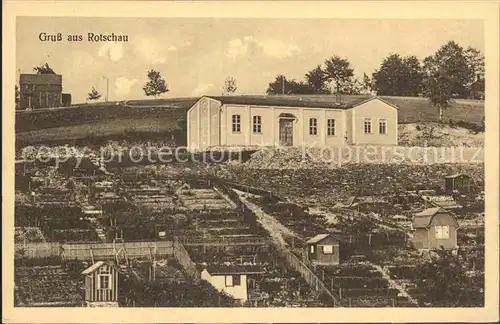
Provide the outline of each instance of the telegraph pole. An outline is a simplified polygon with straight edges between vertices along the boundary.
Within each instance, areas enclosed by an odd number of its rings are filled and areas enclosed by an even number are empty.
[[[109,96],[109,78],[105,76],[102,77],[105,79],[106,79],[106,95],[105,100],[107,103],[109,99],[108,94]]]

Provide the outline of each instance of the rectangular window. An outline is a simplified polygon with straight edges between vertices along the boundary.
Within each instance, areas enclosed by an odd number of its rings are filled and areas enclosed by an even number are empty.
[[[314,246],[315,245],[311,245],[310,248],[310,253],[314,253],[314,249],[315,251]]]
[[[371,120],[372,119],[365,119],[364,124],[364,133],[366,134],[370,134],[372,133]]]
[[[241,120],[240,115],[232,115],[232,131],[235,132],[241,132]]]
[[[449,226],[436,226],[435,229],[435,238],[438,239],[448,239],[449,237]]]
[[[323,253],[326,254],[333,254],[333,246],[331,245],[326,245],[324,246],[323,247]]]
[[[233,285],[233,276],[225,276],[225,286],[228,287],[232,287]]]
[[[328,119],[327,122],[327,135],[330,136],[335,136],[335,119]]]
[[[380,120],[379,123],[379,133],[382,134],[387,134],[387,125],[386,120]]]
[[[257,133],[258,134],[262,133],[262,129],[261,116],[253,116],[253,133]]]
[[[309,134],[312,135],[317,135],[317,119],[315,118],[310,118],[309,121]]]
[[[99,289],[110,289],[110,276],[106,274],[107,275],[99,275]]]
[[[233,286],[240,286],[241,284],[241,276],[239,275],[233,275]]]

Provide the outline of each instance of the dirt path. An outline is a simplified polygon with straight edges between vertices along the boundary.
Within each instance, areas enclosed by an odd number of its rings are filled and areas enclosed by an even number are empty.
[[[257,221],[269,232],[272,238],[275,242],[281,246],[285,247],[287,244],[284,239],[286,237],[295,237],[299,238],[299,236],[295,233],[286,227],[273,217],[267,214],[257,205],[252,203],[245,197],[246,193],[236,190],[234,190],[239,196],[242,202],[250,209],[254,212],[257,217]]]
[[[401,296],[405,297],[412,303],[416,305],[418,305],[418,303],[415,299],[411,297],[404,287],[399,284],[390,277],[389,273],[380,266],[376,264],[369,262],[368,263],[372,266],[380,273],[381,273],[383,278],[386,279],[389,283],[389,288],[393,288],[398,290]]]

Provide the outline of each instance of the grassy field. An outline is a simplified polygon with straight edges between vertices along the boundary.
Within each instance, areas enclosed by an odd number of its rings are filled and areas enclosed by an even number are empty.
[[[164,136],[170,139],[170,135],[178,134],[178,132],[185,132],[179,127],[178,123],[180,116],[172,114],[168,115],[173,118],[145,118],[139,119],[123,118],[85,123],[76,125],[55,127],[28,131],[16,134],[16,142],[19,147],[28,145],[45,143],[46,144],[81,144],[85,145],[87,140],[89,144],[96,144],[101,140],[124,139],[135,138],[139,140],[139,137],[158,138]]]
[[[399,107],[399,123],[410,123],[432,121],[437,121],[439,116],[438,110],[430,105],[426,98],[414,97],[401,97],[381,96],[382,99]],[[444,118],[447,122],[449,120],[458,121],[467,121],[473,123],[479,124],[484,116],[484,103],[472,100],[456,100],[449,109],[444,111]],[[326,102],[335,100],[335,97],[331,95],[292,95],[290,96],[275,96],[281,98],[294,99],[301,98],[304,100],[324,101]],[[341,101],[348,102],[364,98],[369,98],[366,96],[342,96]]]
[[[131,134],[137,132],[149,137],[169,135],[173,131],[180,133],[185,132],[184,122],[187,110],[196,102],[197,98],[179,98],[177,99],[133,100],[118,102],[73,105],[69,107],[50,109],[44,109],[28,112],[16,112],[16,143],[20,146],[41,143],[53,143],[72,142],[90,138],[95,139],[126,138],[125,133]],[[399,123],[410,123],[434,121],[438,121],[438,111],[431,106],[425,98],[389,97],[381,97],[400,108],[399,117]],[[460,121],[475,124],[480,124],[484,116],[484,104],[476,101],[458,100],[444,113],[444,121]],[[304,100],[327,101],[335,100],[335,96],[327,95],[314,96],[279,96],[280,98],[295,99],[300,97]],[[359,99],[364,96],[345,96],[341,98],[345,102]]]

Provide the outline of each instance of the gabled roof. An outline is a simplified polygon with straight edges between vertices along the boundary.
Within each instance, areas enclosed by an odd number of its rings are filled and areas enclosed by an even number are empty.
[[[449,201],[434,201],[435,204],[440,206],[441,207],[448,209],[456,209],[463,208],[463,206],[457,203],[453,200]]]
[[[265,273],[264,268],[258,265],[208,265],[205,269],[209,274],[214,275],[221,274],[219,275],[234,274],[260,274]]]
[[[426,228],[428,227],[433,216],[415,216],[412,224],[413,228]]]
[[[19,80],[20,85],[24,85],[28,84],[29,85],[62,85],[62,75],[52,74],[21,74],[20,77],[20,82]]]
[[[340,103],[335,102],[334,96],[332,94],[332,101],[323,100],[323,101],[314,100],[309,98],[298,98],[294,97],[289,99],[285,97],[259,96],[204,96],[219,101],[223,104],[247,105],[266,106],[283,106],[290,107],[313,108],[344,109],[353,108],[374,99],[378,99],[394,108],[398,109],[398,107],[378,97],[374,96],[368,97],[348,98],[347,101]]]
[[[415,214],[415,216],[434,216],[437,212],[441,210],[443,208],[437,207],[430,207],[432,208],[428,208],[419,213]],[[444,212],[444,209],[443,210]]]
[[[427,228],[430,226],[432,219],[436,214],[441,213],[446,213],[450,215],[454,218],[455,220],[454,214],[440,207],[431,207],[433,208],[428,208],[419,213],[415,214],[412,225],[413,225],[413,228]],[[455,219],[456,224],[458,227],[458,224]]]
[[[332,236],[329,234],[319,234],[306,241],[307,244],[315,244],[325,239],[326,238]]]
[[[88,275],[94,272],[100,268],[100,267],[104,265],[108,265],[113,266],[107,262],[103,261],[98,261],[92,265],[81,273],[83,275]]]

